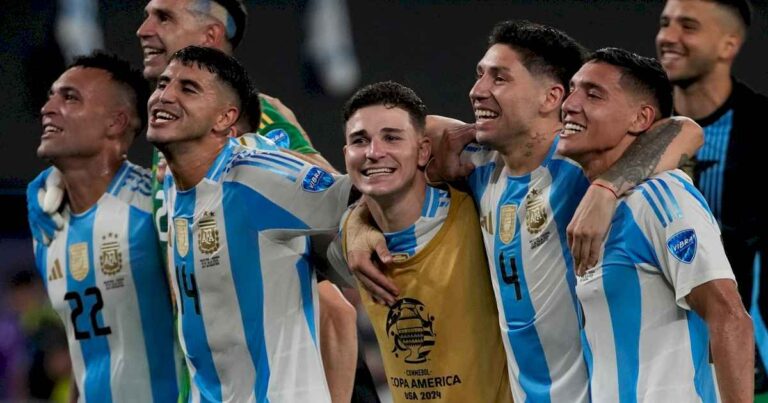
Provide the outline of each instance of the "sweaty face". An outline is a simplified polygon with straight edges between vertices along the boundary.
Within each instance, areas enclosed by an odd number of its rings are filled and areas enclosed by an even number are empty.
[[[144,57],[143,62],[144,66],[143,75],[147,80],[156,80],[166,67],[171,56],[177,51],[185,47],[193,45],[202,45],[205,39],[205,25],[198,21],[194,15],[187,10],[189,3],[196,0],[151,0],[145,8],[145,20],[138,29],[136,33],[140,40]]]
[[[68,157],[86,157],[95,155],[100,151],[114,112],[114,100],[117,95],[109,73],[101,69],[74,67],[66,71],[52,84],[47,101],[41,109],[43,131],[40,145],[37,151],[39,157],[49,159]]]
[[[639,102],[627,94],[620,84],[621,72],[617,67],[602,62],[588,62],[575,74],[571,81],[569,94],[562,106],[564,129],[561,133],[557,151],[561,154],[572,158],[583,164],[587,162],[592,155],[615,148],[628,132],[639,108]]]
[[[728,26],[734,28],[732,18],[713,1],[691,0],[668,0],[660,18],[660,26],[656,38],[656,47],[659,60],[673,83],[680,84],[697,81],[712,71],[716,63],[722,55],[724,41],[729,32]]]
[[[166,144],[197,139],[211,132],[224,111],[231,107],[232,101],[226,96],[228,89],[218,79],[215,74],[199,68],[195,65],[185,66],[174,59],[160,76],[155,90],[149,100],[149,121],[147,137],[150,142],[157,144]]]
[[[543,95],[541,82],[529,72],[521,62],[519,54],[507,45],[497,44],[490,47],[477,66],[475,83],[469,94],[476,119],[477,135],[478,142],[494,147],[498,147],[506,143],[513,136],[526,132],[531,120],[536,117],[539,102]]]
[[[403,195],[414,188],[414,184],[423,174],[418,168],[425,165],[429,157],[429,145],[427,140],[416,131],[407,112],[399,107],[389,108],[382,105],[375,105],[359,109],[350,117],[346,124],[346,145],[344,149],[346,168],[354,185],[363,193],[372,197],[395,197]]]

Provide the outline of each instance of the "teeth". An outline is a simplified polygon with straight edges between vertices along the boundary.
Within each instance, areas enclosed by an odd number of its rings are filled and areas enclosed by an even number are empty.
[[[565,123],[563,129],[563,133],[566,135],[571,135],[577,133],[579,133],[585,129],[585,126],[578,124],[570,122],[566,122],[568,123]]]
[[[380,174],[388,174],[394,172],[394,169],[390,168],[372,168],[364,171],[364,175],[368,176],[372,176]]]
[[[475,111],[475,115],[477,119],[491,119],[495,118],[499,116],[499,114],[493,111],[482,109],[476,109]]]
[[[61,129],[57,127],[50,125],[43,125],[44,133],[57,133],[61,131]]]
[[[150,56],[159,54],[163,53],[163,50],[154,48],[144,48],[144,55],[146,56]]]
[[[163,111],[157,111],[153,114],[157,120],[176,120],[177,118],[173,115],[167,112]]]

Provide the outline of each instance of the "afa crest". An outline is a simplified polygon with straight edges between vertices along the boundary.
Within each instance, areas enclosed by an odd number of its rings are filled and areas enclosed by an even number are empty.
[[[90,268],[89,262],[88,243],[86,242],[81,242],[70,245],[69,250],[69,268],[73,278],[78,281],[84,280],[88,275]]]
[[[532,189],[528,195],[525,206],[526,208],[526,225],[529,233],[535,234],[541,231],[544,227],[547,221],[547,211],[544,199],[540,191],[536,189]]]
[[[513,204],[509,204],[501,206],[499,215],[500,217],[498,221],[499,229],[498,233],[501,241],[505,244],[509,244],[513,238],[515,232],[516,222],[517,205]]]
[[[100,249],[100,256],[99,258],[101,271],[106,275],[115,275],[122,269],[122,253],[120,252],[118,239],[118,235],[110,232],[102,237],[103,244],[102,242]]]
[[[398,357],[400,352],[404,352],[404,359],[406,363],[414,364],[426,362],[428,356],[435,344],[435,335],[432,325],[435,318],[427,314],[425,304],[413,298],[404,298],[395,302],[390,309],[387,317],[386,330],[389,337],[393,338],[394,344],[392,352]]]
[[[174,221],[175,245],[177,251],[180,257],[184,258],[187,254],[189,249],[188,228],[188,222],[186,218],[175,218]]]
[[[215,218],[215,213],[211,212],[204,212],[199,224],[198,247],[200,252],[204,254],[211,254],[217,251],[220,245],[219,239],[219,233]]]

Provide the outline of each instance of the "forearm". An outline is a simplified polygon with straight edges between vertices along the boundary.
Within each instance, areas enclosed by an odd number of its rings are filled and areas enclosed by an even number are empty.
[[[632,144],[618,161],[602,175],[596,179],[596,182],[610,186],[617,194],[621,195],[653,174],[667,170],[674,169],[684,164],[696,152],[703,142],[702,130],[695,122],[690,119],[682,117],[674,117],[660,121],[645,133],[640,135]]]
[[[752,323],[746,312],[731,314],[724,318],[708,322],[711,341],[711,349],[719,388],[722,401],[727,403],[736,402],[752,402],[754,387],[754,343]]]
[[[356,313],[354,308],[346,300],[337,288],[327,281],[323,281],[318,286],[320,301],[320,345],[324,368],[333,403],[345,403],[351,401],[357,362],[357,346]]]

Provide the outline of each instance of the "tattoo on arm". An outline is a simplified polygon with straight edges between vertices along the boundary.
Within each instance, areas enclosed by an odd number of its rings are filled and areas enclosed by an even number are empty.
[[[598,178],[610,183],[618,189],[624,189],[626,185],[633,187],[652,174],[662,156],[675,137],[681,132],[682,122],[670,120],[641,135],[629,146],[623,156],[607,171]],[[680,163],[689,158],[686,154],[682,156]]]

